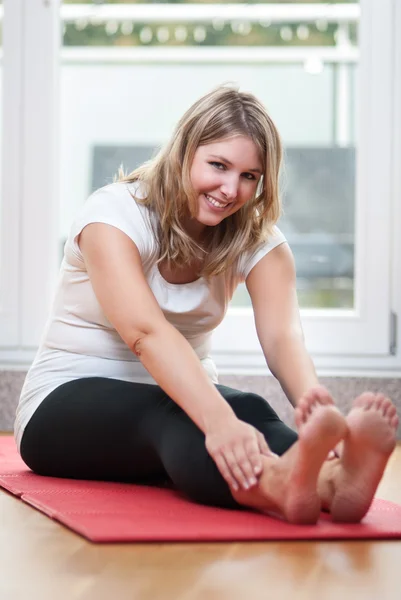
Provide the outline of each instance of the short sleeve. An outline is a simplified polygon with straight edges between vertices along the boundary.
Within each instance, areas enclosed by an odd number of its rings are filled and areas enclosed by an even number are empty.
[[[245,253],[241,258],[238,265],[240,279],[245,281],[253,267],[267,254],[277,246],[287,241],[285,237],[278,227],[275,225],[272,235],[269,236],[268,240],[256,249],[256,251]]]
[[[66,257],[68,261],[69,250],[77,259],[83,259],[78,243],[78,237],[86,225],[93,223],[102,223],[112,225],[126,234],[135,243],[142,258],[148,254],[151,246],[152,234],[143,212],[147,207],[140,207],[132,196],[126,184],[122,182],[111,184],[98,190],[91,195],[81,208],[71,228],[66,247]]]

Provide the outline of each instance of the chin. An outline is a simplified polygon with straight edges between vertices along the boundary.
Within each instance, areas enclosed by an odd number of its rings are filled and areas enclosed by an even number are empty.
[[[218,215],[201,215],[201,214],[196,217],[197,221],[202,224],[206,226],[214,226],[219,224],[223,219],[223,217]]]

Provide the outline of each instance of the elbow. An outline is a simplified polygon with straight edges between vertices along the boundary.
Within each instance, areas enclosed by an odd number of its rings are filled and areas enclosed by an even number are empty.
[[[142,324],[140,328],[136,328],[134,332],[129,336],[129,340],[127,340],[127,344],[133,353],[140,359],[148,346],[148,341],[156,335],[164,335],[168,332],[163,333],[163,330],[169,325],[167,321],[156,324]]]
[[[132,351],[139,359],[141,358],[142,350],[142,345],[143,339],[146,334],[142,334],[141,336],[136,339],[133,343],[131,347]]]
[[[148,337],[154,333],[154,329],[144,327],[139,330],[136,330],[134,334],[132,335],[128,345],[132,352],[140,359],[143,353]]]

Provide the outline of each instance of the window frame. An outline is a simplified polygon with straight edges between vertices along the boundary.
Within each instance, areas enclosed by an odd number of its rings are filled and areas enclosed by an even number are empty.
[[[21,135],[22,125],[20,108],[21,104],[23,84],[22,33],[20,25],[22,17],[22,0],[16,0],[11,10],[5,10],[5,6],[0,7],[3,19],[3,41],[2,56],[8,55],[8,61],[2,61],[3,71],[2,88],[3,92],[2,113],[2,127],[3,135],[0,141],[3,145],[2,152],[0,209],[1,211],[0,228],[0,342],[2,347],[14,350],[18,347],[19,339],[19,292],[20,236],[19,231],[21,196],[21,182],[19,164],[21,153]],[[5,201],[8,197],[14,201]],[[7,152],[5,145],[7,139]]]

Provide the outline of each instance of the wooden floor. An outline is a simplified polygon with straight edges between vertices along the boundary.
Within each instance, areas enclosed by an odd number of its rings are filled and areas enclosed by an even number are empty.
[[[210,544],[124,544],[96,545],[89,542],[2,490],[0,496],[0,596],[1,600],[220,600],[401,600],[401,541],[299,542],[216,543]],[[393,454],[377,494],[381,498],[401,503],[401,445]]]

